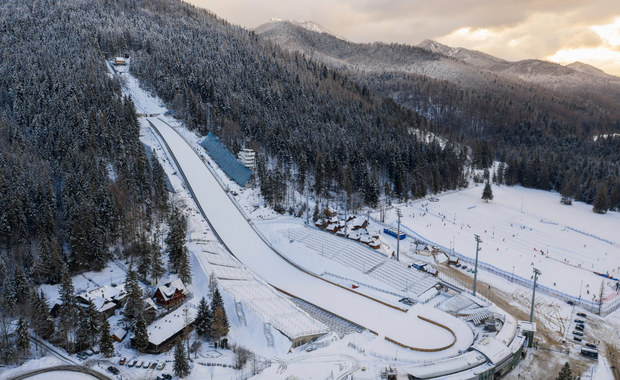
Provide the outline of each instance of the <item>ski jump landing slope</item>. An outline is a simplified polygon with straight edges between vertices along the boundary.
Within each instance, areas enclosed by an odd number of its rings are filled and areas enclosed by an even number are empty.
[[[433,351],[419,353],[433,357],[455,354],[460,350],[465,350],[472,344],[473,336],[468,326],[462,321],[427,305],[417,304],[406,312],[365,297],[361,295],[330,283],[302,270],[286,261],[265,242],[254,230],[240,211],[222,188],[214,175],[182,137],[166,123],[156,118],[147,119],[164,140],[178,167],[184,176],[197,202],[219,237],[235,257],[273,286],[374,332],[380,337],[406,347],[413,348],[417,351]]]

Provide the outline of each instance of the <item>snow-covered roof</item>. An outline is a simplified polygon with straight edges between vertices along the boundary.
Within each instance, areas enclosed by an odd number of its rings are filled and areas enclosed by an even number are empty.
[[[505,314],[504,322],[502,328],[494,338],[503,343],[504,345],[508,346],[512,342],[515,337],[517,333],[517,323],[516,319],[509,314]]]
[[[102,286],[98,288],[87,291],[77,295],[79,297],[85,300],[92,302],[99,298],[108,301],[117,300],[123,298],[125,295],[125,284],[123,283],[114,287],[107,285]]]
[[[147,298],[144,300],[148,307],[155,309],[157,309],[157,307],[155,303],[152,298]]]
[[[173,281],[164,285],[158,287],[158,289],[161,293],[165,301],[172,299],[177,290],[178,290],[183,294],[187,295],[187,290],[183,283],[179,278]]]
[[[148,326],[147,330],[149,338],[149,342],[155,345],[159,345],[180,331],[189,324],[191,324],[195,319],[198,311],[192,307],[182,307],[171,313],[153,322],[152,324]],[[187,317],[185,314],[185,310],[187,310]]]
[[[507,357],[512,355],[512,352],[507,345],[503,343],[499,340],[494,337],[486,337],[481,340],[475,344],[472,348],[473,348],[486,356],[490,362],[496,365],[504,361]]]
[[[461,355],[451,358],[413,365],[404,367],[404,370],[409,374],[417,378],[426,379],[459,372],[478,366],[486,362],[485,356],[478,352],[474,351],[471,351]]]
[[[366,221],[365,219],[357,216],[350,222],[354,227],[359,227],[363,226],[363,225]]]
[[[122,328],[118,328],[117,331],[116,329],[112,335],[115,336],[121,340],[124,338],[127,333],[127,331]]]

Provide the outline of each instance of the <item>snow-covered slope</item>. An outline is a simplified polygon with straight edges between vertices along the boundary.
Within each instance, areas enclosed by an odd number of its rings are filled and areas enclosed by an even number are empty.
[[[595,68],[579,63],[564,66],[551,62],[539,60],[507,61],[482,52],[458,47],[452,47],[430,40],[425,40],[416,46],[378,43],[360,44],[347,41],[330,33],[324,28],[314,23],[299,23],[274,20],[255,29],[256,32],[288,49],[302,52],[330,64],[372,72],[394,71],[422,75],[463,85],[475,87],[487,82],[489,75],[497,80],[518,81],[536,84],[551,90],[563,90],[585,94],[603,92],[620,100],[620,78],[605,73]]]

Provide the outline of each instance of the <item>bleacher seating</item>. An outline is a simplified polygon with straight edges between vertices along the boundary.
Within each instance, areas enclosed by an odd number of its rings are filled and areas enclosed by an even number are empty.
[[[301,243],[321,256],[331,259],[347,267],[355,269],[392,286],[399,291],[413,296],[417,298],[439,282],[436,278],[426,273],[408,268],[405,264],[388,258],[381,254],[359,243],[321,231],[301,226],[297,228],[291,228],[281,232],[288,238]]]
[[[209,155],[226,174],[228,176],[241,186],[245,186],[245,185],[252,175],[252,171],[242,164],[233,154],[229,152],[219,139],[210,132],[200,144],[205,148]]]
[[[339,317],[302,300],[294,297],[292,301],[299,307],[306,312],[312,317],[326,325],[330,331],[334,332],[340,336],[341,338],[350,333],[358,333],[363,331],[363,328],[340,318]]]
[[[440,309],[449,313],[456,314],[463,310],[468,308],[475,304],[471,299],[460,294],[458,294],[449,298],[440,304],[439,309]]]

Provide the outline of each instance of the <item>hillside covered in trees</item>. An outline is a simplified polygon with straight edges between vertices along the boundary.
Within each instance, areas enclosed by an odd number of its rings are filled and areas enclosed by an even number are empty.
[[[129,51],[132,56],[131,71],[161,96],[189,126],[203,134],[214,131],[235,154],[244,144],[259,151],[259,166],[258,175],[263,193],[273,206],[280,207],[285,194],[287,181],[295,181],[302,190],[308,176],[312,178],[309,184],[319,196],[338,190],[362,194],[367,203],[376,204],[380,193],[386,188],[397,197],[423,196],[428,192],[457,188],[463,179],[460,153],[451,146],[421,141],[411,130],[428,128],[428,122],[416,113],[401,108],[391,100],[375,96],[351,82],[347,76],[339,74],[298,54],[291,54],[245,30],[218,19],[213,15],[180,2],[155,0],[141,2],[141,8],[133,9],[131,5],[102,8],[98,18],[100,22],[110,26],[99,30],[97,39],[103,52]]]
[[[423,115],[438,133],[471,146],[473,165],[479,168],[488,167],[493,159],[505,161],[507,172],[496,176],[509,184],[517,184],[547,190],[554,189],[569,197],[592,203],[597,192],[604,190],[610,208],[619,208],[620,139],[594,139],[598,134],[617,133],[620,129],[620,79],[594,70],[579,72],[579,65],[562,66],[554,63],[532,60],[509,62],[479,52],[445,46],[432,41],[426,41],[419,46],[380,43],[364,44],[353,43],[327,33],[319,33],[290,21],[274,21],[258,27],[256,32],[290,51],[303,53],[341,73],[348,73],[349,79],[357,84]]]

